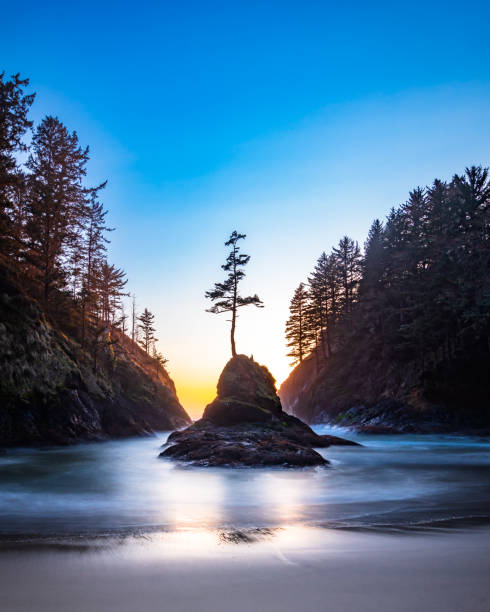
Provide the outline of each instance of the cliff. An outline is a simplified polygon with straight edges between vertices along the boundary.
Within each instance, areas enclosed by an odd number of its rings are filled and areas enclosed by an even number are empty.
[[[112,331],[110,341],[99,349],[98,363],[95,374],[92,356],[73,339],[47,318],[38,304],[23,293],[22,288],[0,267],[0,445],[67,444],[81,441],[150,433],[156,430],[174,429],[188,424],[190,419],[178,400],[173,382],[164,368],[157,368],[155,362],[134,343],[120,332]]]
[[[490,427],[490,387],[486,347],[475,344],[449,363],[441,359],[436,363],[425,364],[415,361],[404,361],[386,357],[359,339],[359,344],[345,347],[324,362],[314,353],[295,368],[281,386],[279,393],[284,410],[310,423],[322,422],[355,427],[366,432],[433,432],[483,430]]]

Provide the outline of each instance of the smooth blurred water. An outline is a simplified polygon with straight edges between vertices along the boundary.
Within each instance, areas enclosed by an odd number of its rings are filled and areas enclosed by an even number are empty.
[[[168,434],[163,433],[156,437],[138,438],[49,449],[14,449],[0,457],[0,534],[106,533],[120,530],[269,527],[289,525],[325,525],[333,527],[407,527],[453,521],[490,520],[490,440],[458,436],[421,435],[383,436],[354,435],[350,432],[318,426],[315,431],[345,436],[363,443],[363,447],[331,447],[319,451],[332,462],[329,467],[297,470],[202,468],[183,467],[157,456]]]

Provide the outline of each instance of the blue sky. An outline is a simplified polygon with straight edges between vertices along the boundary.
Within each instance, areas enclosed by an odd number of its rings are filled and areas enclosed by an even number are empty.
[[[475,2],[471,6],[448,2],[375,3],[291,2],[144,2],[22,3],[22,11],[12,4],[2,7],[3,28],[0,43],[0,68],[29,77],[37,98],[31,116],[38,121],[46,113],[58,115],[92,150],[89,181],[109,180],[104,199],[113,226],[111,259],[126,270],[140,307],[148,307],[157,315],[159,338],[184,404],[196,415],[213,392],[216,379],[228,356],[228,329],[225,318],[206,314],[203,292],[222,276],[219,267],[226,254],[222,243],[233,228],[249,234],[244,247],[252,256],[245,287],[260,294],[267,308],[243,313],[239,323],[238,348],[267,364],[279,380],[287,376],[283,331],[289,299],[296,285],[305,278],[322,250],[331,248],[345,232],[362,242],[372,219],[405,199],[409,189],[438,177],[447,178],[472,163],[490,164],[489,4]]]

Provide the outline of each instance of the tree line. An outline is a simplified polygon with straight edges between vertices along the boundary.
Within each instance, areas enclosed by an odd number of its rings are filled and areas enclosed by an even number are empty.
[[[112,332],[115,328],[126,333],[162,366],[166,361],[155,347],[154,315],[146,309],[138,315],[133,295],[131,330],[127,330],[127,316],[124,310],[124,298],[128,296],[126,273],[107,260],[108,235],[113,231],[106,223],[107,212],[99,198],[107,182],[94,186],[86,184],[89,148],[81,145],[77,133],[68,129],[57,117],[47,116],[35,127],[29,117],[29,110],[35,99],[35,93],[25,93],[30,81],[17,74],[9,78],[0,73],[0,263],[18,276],[27,293],[39,301],[48,316],[77,339],[83,348],[91,352],[95,369],[100,348],[115,342]]]
[[[489,217],[490,185],[488,168],[473,166],[448,181],[436,180],[429,187],[413,189],[405,203],[391,210],[384,222],[377,219],[372,223],[362,252],[355,241],[345,235],[330,253],[322,252],[308,280],[297,287],[290,304],[290,316],[286,324],[286,341],[293,364],[300,363],[313,352],[319,368],[335,353],[361,345],[375,357],[399,361],[418,361],[422,369],[442,363],[454,362],[466,353],[477,350],[488,357],[490,350],[490,221]]]

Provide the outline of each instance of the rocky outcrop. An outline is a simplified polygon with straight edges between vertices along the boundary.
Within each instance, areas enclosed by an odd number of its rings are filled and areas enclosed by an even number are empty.
[[[335,444],[356,444],[338,438],[317,435],[310,427],[297,418],[283,412],[275,387],[275,382],[269,370],[243,355],[238,355],[230,360],[221,374],[217,388],[218,394],[215,400],[206,407],[202,419],[186,429],[170,434],[164,451],[159,455],[203,466],[264,466],[271,465],[292,467],[323,465],[329,463],[313,448],[326,447]]]
[[[385,357],[368,346],[351,346],[342,348],[325,362],[315,352],[295,368],[278,392],[284,409],[309,423],[330,423],[354,428],[359,431],[371,433],[448,432],[484,431],[490,427],[490,388],[486,360],[475,348],[464,357],[455,360],[450,364],[439,363],[430,367],[417,362],[403,362]]]
[[[155,362],[127,337],[116,331],[107,332],[111,339],[99,352],[97,369],[94,374],[92,356],[71,337],[49,322],[38,305],[28,297],[5,275],[0,280],[0,445],[67,444],[81,441],[150,433],[154,431],[185,426],[191,421],[178,400],[173,383],[163,368],[156,369]]]

